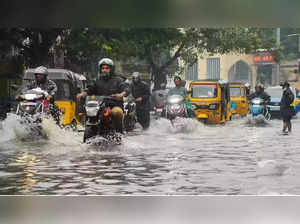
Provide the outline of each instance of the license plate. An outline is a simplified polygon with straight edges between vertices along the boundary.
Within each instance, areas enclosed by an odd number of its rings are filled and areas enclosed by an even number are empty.
[[[280,106],[272,106],[274,107],[269,107],[270,111],[279,111],[280,110]]]
[[[157,112],[162,112],[163,109],[159,108],[158,107]]]

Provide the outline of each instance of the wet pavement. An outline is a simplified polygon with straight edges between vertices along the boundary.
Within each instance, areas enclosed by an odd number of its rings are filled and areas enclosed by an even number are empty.
[[[185,119],[182,126],[175,128],[166,119],[152,120],[150,130],[142,131],[139,127],[134,131],[123,136],[122,145],[108,145],[102,146],[82,144],[82,133],[59,129],[52,121],[45,121],[43,127],[49,139],[32,139],[26,128],[19,123],[15,115],[11,114],[3,123],[0,132],[0,195],[121,195],[125,194],[142,195],[257,195],[300,194],[300,139],[297,133],[300,128],[300,119],[292,119],[293,133],[287,136],[281,135],[282,120],[272,120],[266,125],[249,124],[248,118],[236,118],[223,125],[206,125],[190,119]]]

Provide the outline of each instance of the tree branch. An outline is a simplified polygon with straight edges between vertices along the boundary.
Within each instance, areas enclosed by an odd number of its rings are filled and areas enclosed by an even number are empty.
[[[181,54],[181,52],[185,45],[185,42],[182,42],[178,49],[176,51],[174,55],[163,65],[158,69],[161,71],[162,71],[172,64]]]

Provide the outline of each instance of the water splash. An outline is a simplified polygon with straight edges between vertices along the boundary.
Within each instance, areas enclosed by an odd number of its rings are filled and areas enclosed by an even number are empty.
[[[263,115],[259,115],[255,117],[251,116],[253,115],[248,115],[246,121],[246,123],[245,124],[251,127],[252,126],[265,126],[269,125],[269,121],[267,121]]]

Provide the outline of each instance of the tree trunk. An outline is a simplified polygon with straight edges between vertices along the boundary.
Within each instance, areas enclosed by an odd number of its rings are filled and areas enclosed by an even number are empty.
[[[159,69],[153,69],[152,72],[153,70],[154,83],[154,87],[155,91],[157,89],[161,89],[161,85],[162,83],[166,83],[167,79],[166,81],[166,76],[165,72]]]

